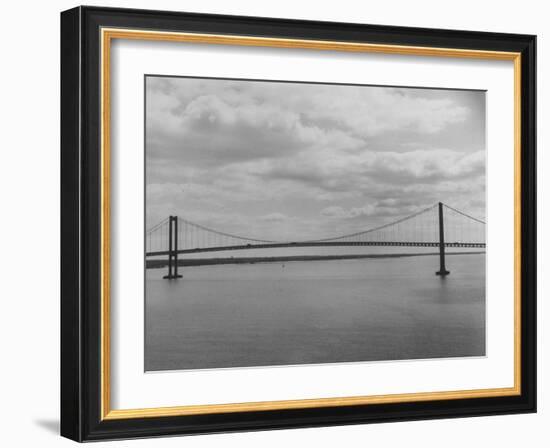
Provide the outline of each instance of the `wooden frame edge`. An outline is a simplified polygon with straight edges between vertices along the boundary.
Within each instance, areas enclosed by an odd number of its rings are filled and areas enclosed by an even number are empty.
[[[136,418],[143,418],[209,414],[220,413],[230,413],[256,411],[264,411],[318,408],[322,407],[355,406],[374,404],[386,404],[405,403],[438,400],[450,400],[509,396],[520,395],[520,390],[516,387],[504,388],[435,392],[347,397],[305,399],[255,402],[232,403],[226,404],[200,405],[163,407],[110,410],[104,418],[106,420],[114,420]]]

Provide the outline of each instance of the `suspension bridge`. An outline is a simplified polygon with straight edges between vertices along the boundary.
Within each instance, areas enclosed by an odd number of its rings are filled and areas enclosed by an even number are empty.
[[[164,278],[171,279],[182,278],[178,271],[178,255],[212,252],[293,247],[367,246],[414,247],[433,247],[439,249],[440,269],[435,273],[444,277],[450,273],[445,267],[445,248],[485,248],[485,222],[440,202],[408,216],[386,224],[355,233],[326,238],[295,241],[280,241],[259,239],[241,236],[212,229],[192,222],[177,216],[169,216],[146,232],[146,258],[168,256],[168,273]]]

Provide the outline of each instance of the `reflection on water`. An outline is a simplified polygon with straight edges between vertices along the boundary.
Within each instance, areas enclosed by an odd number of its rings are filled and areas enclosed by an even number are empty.
[[[434,274],[438,267],[438,256],[347,260],[201,266],[181,268],[183,279],[163,281],[164,269],[149,269],[146,273],[146,317],[145,370],[167,370],[389,360],[474,356],[485,355],[485,254],[447,256],[447,267],[452,274],[443,279]]]

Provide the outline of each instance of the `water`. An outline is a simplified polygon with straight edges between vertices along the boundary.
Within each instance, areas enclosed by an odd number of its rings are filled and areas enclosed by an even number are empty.
[[[183,279],[164,281],[165,269],[149,269],[146,273],[146,315],[145,370],[165,370],[280,365],[478,356],[485,355],[485,254],[459,255],[447,256],[447,267],[452,273],[443,279],[434,274],[438,267],[438,256],[425,256],[398,258],[197,266],[181,268]]]

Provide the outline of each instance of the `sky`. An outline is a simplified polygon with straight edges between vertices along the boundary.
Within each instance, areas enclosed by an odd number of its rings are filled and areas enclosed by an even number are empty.
[[[213,229],[252,238],[283,240],[315,239],[362,231],[408,215],[440,201],[482,219],[485,215],[485,92],[415,88],[166,77],[147,76],[146,85],[146,228],[150,227],[172,214]]]

